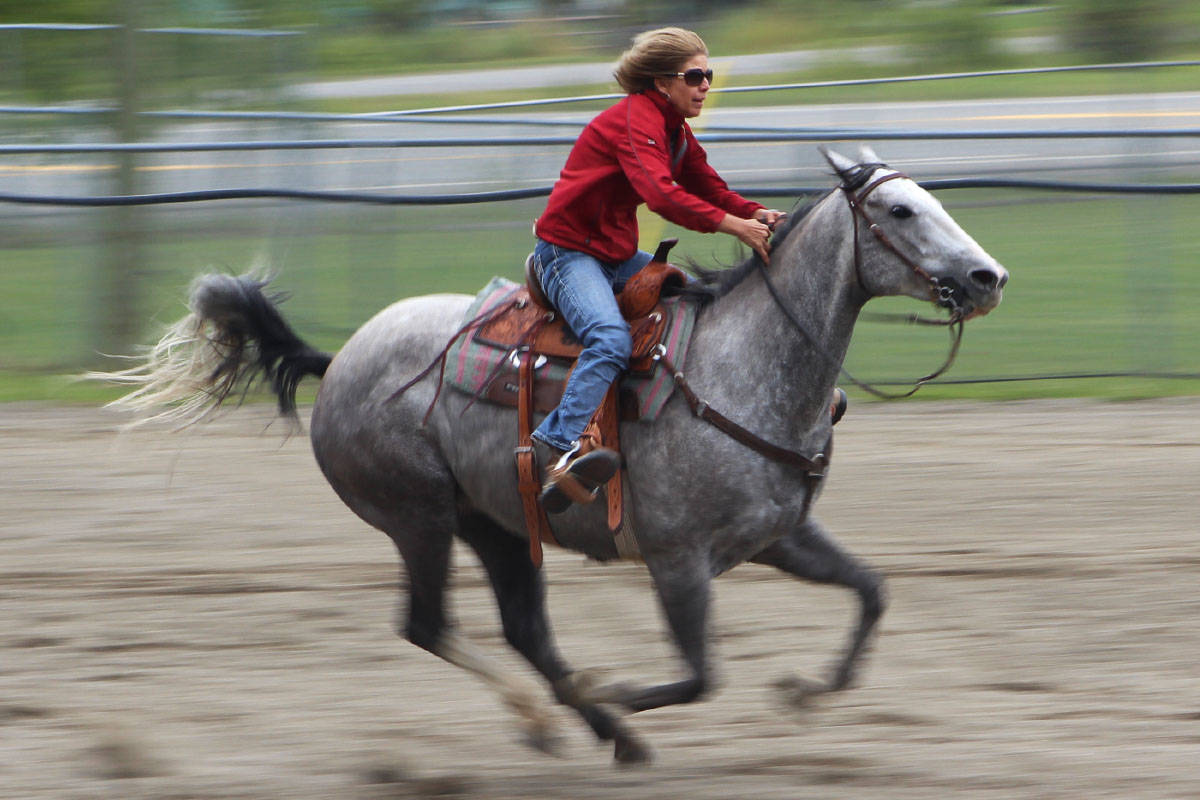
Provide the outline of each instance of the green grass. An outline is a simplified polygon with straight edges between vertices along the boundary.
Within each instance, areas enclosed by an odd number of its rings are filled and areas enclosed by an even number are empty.
[[[442,27],[408,30],[364,27],[347,31],[315,32],[309,43],[316,43],[313,54],[318,72],[324,76],[335,75],[340,77],[422,72],[434,67],[438,69],[455,69],[468,67],[525,66],[548,63],[559,63],[588,58],[604,58],[572,44],[571,37],[566,36],[567,26],[560,23],[542,23],[493,28]]]
[[[962,351],[948,379],[1135,371],[1200,373],[1200,316],[1193,311],[1200,303],[1200,233],[1192,222],[1200,212],[1200,198],[1085,198],[959,190],[940,194],[953,216],[1013,273],[1004,303],[991,315],[968,324]],[[150,234],[140,272],[132,279],[142,295],[142,341],[150,342],[165,325],[183,315],[186,286],[193,275],[212,268],[238,272],[257,261],[278,271],[275,286],[293,294],[284,310],[297,329],[317,346],[335,351],[359,324],[396,298],[439,291],[475,292],[494,274],[516,278],[531,243],[528,222],[540,210],[541,200],[453,209],[337,209],[309,206],[275,208],[256,226],[254,213],[148,214]],[[98,271],[103,251],[83,230],[77,243],[61,243],[53,237],[5,249],[0,291],[0,399],[91,403],[117,396],[107,389],[62,380],[95,360]],[[846,366],[867,381],[912,380],[937,366],[947,351],[946,331],[864,321],[859,325]],[[917,396],[1001,399],[1049,396],[1136,397],[1200,393],[1200,381],[1124,378],[928,386]],[[675,254],[711,264],[736,258],[728,239],[668,228],[663,232],[683,240]],[[868,310],[920,311],[925,307],[907,299],[875,300]]]

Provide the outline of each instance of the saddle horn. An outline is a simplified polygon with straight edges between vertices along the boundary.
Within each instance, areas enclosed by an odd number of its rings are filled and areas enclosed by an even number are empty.
[[[678,242],[678,238],[668,238],[661,240],[653,256],[652,261],[666,263],[669,252]]]

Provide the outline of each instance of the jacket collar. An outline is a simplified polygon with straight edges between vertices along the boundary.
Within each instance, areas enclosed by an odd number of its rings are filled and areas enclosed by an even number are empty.
[[[651,88],[643,92],[660,111],[664,116],[668,130],[673,130],[681,126],[684,122],[684,118],[670,102],[668,98],[655,89]]]

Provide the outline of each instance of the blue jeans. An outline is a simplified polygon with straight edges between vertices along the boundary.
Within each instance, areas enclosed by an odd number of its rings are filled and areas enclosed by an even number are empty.
[[[628,325],[621,315],[615,296],[629,278],[644,267],[653,258],[650,253],[639,251],[624,263],[605,263],[588,254],[563,248],[538,239],[534,251],[534,269],[545,295],[583,345],[583,349],[569,378],[559,404],[532,433],[533,437],[560,450],[572,449],[603,400],[610,385],[628,365],[632,344]]]

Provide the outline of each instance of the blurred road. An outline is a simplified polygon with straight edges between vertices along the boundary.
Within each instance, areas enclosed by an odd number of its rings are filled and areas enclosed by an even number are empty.
[[[478,68],[432,74],[417,74],[307,83],[295,87],[294,94],[302,99],[326,99],[393,96],[399,95],[544,88],[575,87],[591,84],[611,84],[615,59],[610,61],[511,68],[482,69]],[[711,58],[714,68],[744,75],[755,75],[804,70],[835,58],[849,58],[868,63],[894,62],[901,54],[900,48],[891,46],[855,47],[852,52],[840,51],[802,50]]]
[[[391,96],[437,92],[464,92],[540,88],[575,87],[591,84],[611,84],[614,59],[609,61],[513,68],[468,69],[434,74],[405,75],[307,83],[294,87],[295,96],[307,99]],[[904,57],[903,48],[896,46],[861,46],[832,50],[812,49],[725,56],[713,55],[709,58],[717,72],[744,75],[762,75],[807,70],[821,64],[856,62],[871,64],[897,63]],[[1050,37],[1010,37],[998,45],[1002,50],[1018,54],[1045,50],[1055,45]]]

